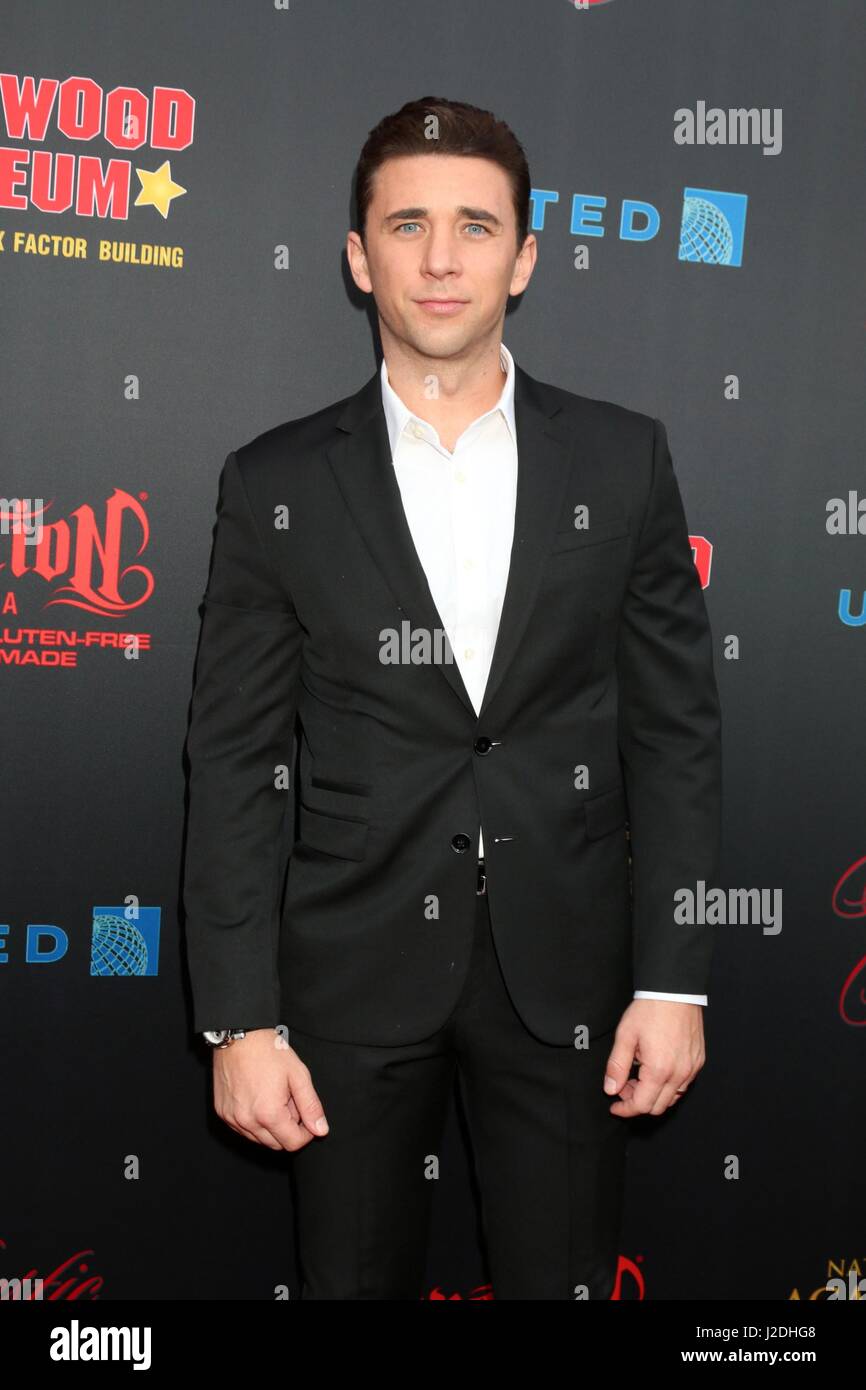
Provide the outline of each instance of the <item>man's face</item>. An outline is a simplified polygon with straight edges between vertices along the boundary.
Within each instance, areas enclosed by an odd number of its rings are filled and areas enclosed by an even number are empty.
[[[536,258],[536,238],[529,235],[521,255],[516,254],[516,221],[509,177],[500,166],[484,158],[444,155],[413,155],[389,159],[376,170],[366,222],[366,253],[355,231],[348,234],[347,252],[353,276],[360,289],[374,295],[386,349],[388,335],[430,358],[455,358],[493,335],[498,340],[508,295],[523,292]]]

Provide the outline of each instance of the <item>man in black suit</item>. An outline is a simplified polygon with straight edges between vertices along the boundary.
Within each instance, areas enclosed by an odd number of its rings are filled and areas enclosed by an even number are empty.
[[[628,1117],[665,1112],[700,1071],[712,928],[678,921],[676,894],[717,879],[721,790],[720,717],[709,625],[663,424],[655,418],[534,380],[501,343],[506,301],[528,285],[538,248],[528,229],[530,178],[522,148],[506,125],[472,106],[429,97],[409,104],[371,130],[357,167],[357,228],[346,249],[355,284],[374,297],[385,360],[357,394],[260,435],[225,460],[187,745],[192,773],[184,899],[196,1026],[214,1046],[214,1104],[223,1121],[255,1142],[292,1151],[304,1298],[419,1298],[436,1153],[455,1073],[462,1087],[481,1195],[487,1253],[495,1298],[609,1298],[615,1282]],[[297,805],[286,793],[297,732]]]

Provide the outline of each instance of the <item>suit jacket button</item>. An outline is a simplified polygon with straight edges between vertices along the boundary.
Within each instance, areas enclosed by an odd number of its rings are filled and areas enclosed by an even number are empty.
[[[492,742],[490,738],[486,736],[480,736],[474,740],[474,750],[476,754],[483,756],[489,753],[492,746]]]
[[[470,848],[472,842],[470,836],[464,833],[458,833],[453,836],[451,842],[451,847],[458,853],[464,853]]]

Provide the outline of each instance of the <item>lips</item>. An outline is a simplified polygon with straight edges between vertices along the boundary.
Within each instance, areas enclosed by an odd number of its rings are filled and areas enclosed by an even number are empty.
[[[442,317],[447,317],[455,315],[464,307],[468,301],[432,298],[425,300],[416,301],[419,305],[429,316]]]

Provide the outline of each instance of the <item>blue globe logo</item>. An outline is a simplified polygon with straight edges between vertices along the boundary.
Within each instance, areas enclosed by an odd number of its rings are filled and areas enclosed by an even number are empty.
[[[96,915],[93,920],[90,974],[98,976],[133,975],[141,976],[147,974],[148,952],[146,940],[136,924],[116,915]]]
[[[734,250],[734,240],[731,225],[718,206],[706,199],[698,197],[686,197],[683,206],[683,215],[680,235],[679,260],[725,265],[731,264]]]

